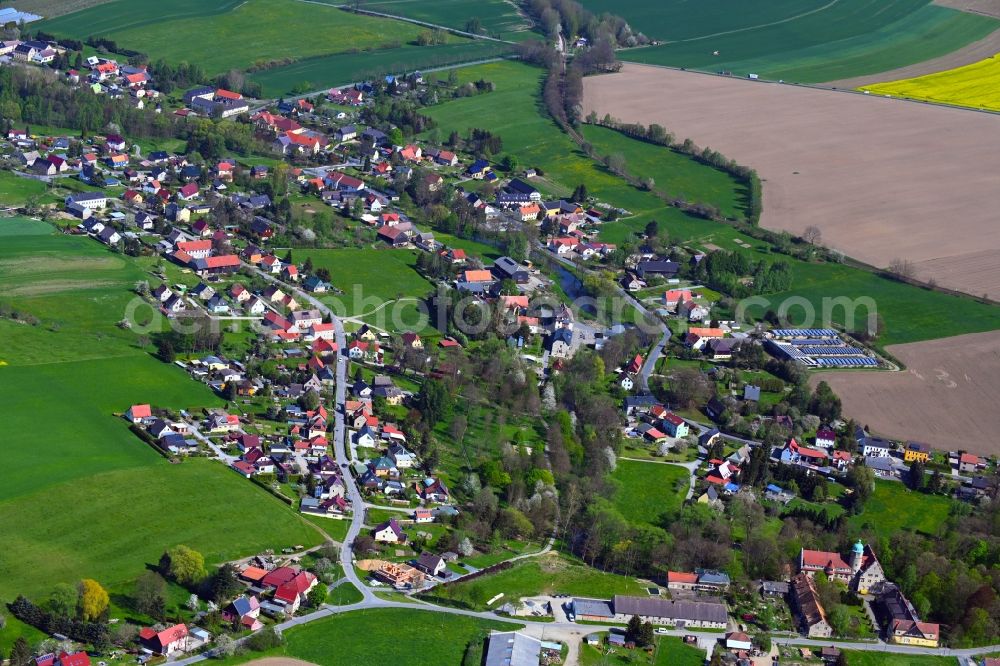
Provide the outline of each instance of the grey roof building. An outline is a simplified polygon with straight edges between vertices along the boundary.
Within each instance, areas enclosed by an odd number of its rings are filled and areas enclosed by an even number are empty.
[[[724,603],[701,601],[679,601],[617,595],[612,602],[616,618],[628,617],[636,615],[645,620],[660,623],[683,625],[725,627],[728,620],[727,608]]]
[[[614,613],[609,602],[604,600],[581,598],[574,598],[572,602],[574,612],[577,617],[606,618],[612,618]]]
[[[538,666],[541,654],[541,641],[519,632],[492,632],[489,638],[487,652],[485,660],[485,666]]]

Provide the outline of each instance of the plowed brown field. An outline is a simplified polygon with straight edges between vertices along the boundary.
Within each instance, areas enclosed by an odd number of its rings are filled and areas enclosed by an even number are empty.
[[[878,373],[857,371],[821,373],[813,377],[813,383],[826,380],[842,400],[844,414],[868,425],[874,433],[895,438],[921,441],[943,450],[965,449],[982,454],[1000,454],[1000,379],[1000,330],[909,344],[890,346],[886,349],[907,366],[907,371],[892,373]]]
[[[760,82],[627,64],[621,73],[585,78],[585,112],[608,113],[622,121],[662,125],[679,139],[689,137],[700,146],[708,146],[733,159],[756,169],[764,181],[763,226],[801,234],[810,224],[821,228],[823,244],[870,264],[885,268],[896,257],[914,263],[918,278],[976,295],[1000,296],[1000,116],[856,94]]]

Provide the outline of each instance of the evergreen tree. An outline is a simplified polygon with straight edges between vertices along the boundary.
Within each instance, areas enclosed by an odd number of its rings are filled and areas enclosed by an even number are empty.
[[[10,657],[10,666],[30,666],[33,662],[32,650],[23,636],[17,638],[13,645]]]
[[[633,615],[629,620],[626,627],[625,636],[625,640],[639,644],[639,640],[641,636],[642,622],[638,615]]]

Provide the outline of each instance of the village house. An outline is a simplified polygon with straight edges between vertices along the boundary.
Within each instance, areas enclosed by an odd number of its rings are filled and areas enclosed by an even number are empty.
[[[904,462],[920,462],[924,463],[929,462],[931,454],[931,447],[926,444],[914,441],[909,441],[904,450]]]
[[[798,616],[801,629],[809,638],[828,638],[832,636],[833,630],[826,617],[825,611],[821,603],[812,577],[803,572],[792,578],[791,585],[791,598],[793,607]]]
[[[169,656],[187,649],[189,635],[188,628],[183,624],[176,624],[158,632],[152,628],[143,628],[139,633],[139,642],[143,648],[154,654]]]
[[[387,543],[401,543],[406,541],[406,535],[403,531],[398,522],[394,518],[375,527],[372,532],[374,538],[376,542]]]

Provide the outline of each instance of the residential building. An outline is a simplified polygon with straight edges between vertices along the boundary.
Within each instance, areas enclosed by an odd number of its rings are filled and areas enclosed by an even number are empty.
[[[895,447],[893,443],[887,440],[880,438],[868,436],[863,439],[862,446],[862,455],[866,457],[880,457],[885,458],[890,457]]]
[[[904,451],[904,462],[920,462],[925,463],[930,460],[931,452],[931,447],[927,444],[915,441],[911,441],[906,444]]]
[[[398,522],[394,518],[377,526],[373,530],[373,536],[376,542],[391,543],[400,543],[406,541],[406,535],[403,531]]]
[[[139,641],[142,647],[158,655],[168,656],[186,650],[189,634],[186,624],[176,624],[158,632],[152,628],[143,628],[139,634]]]
[[[669,436],[676,438],[681,438],[686,437],[689,433],[689,428],[687,423],[680,417],[673,413],[667,413],[663,418],[661,422],[663,428]]]
[[[791,595],[793,607],[798,616],[802,631],[812,638],[828,638],[833,635],[832,628],[826,618],[825,612],[820,602],[814,582],[810,576],[804,572],[795,576],[791,582],[792,591]]]

